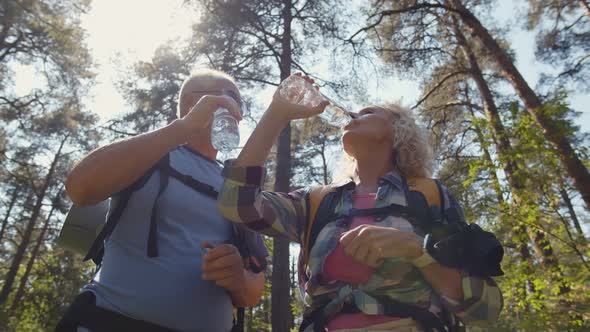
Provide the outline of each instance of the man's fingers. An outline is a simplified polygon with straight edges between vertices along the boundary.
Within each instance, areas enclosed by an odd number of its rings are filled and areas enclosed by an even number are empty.
[[[235,267],[243,268],[243,263],[242,258],[238,255],[226,255],[213,260],[206,260],[202,267],[205,272]]]
[[[202,277],[205,280],[215,281],[231,277],[241,272],[237,269],[233,268],[225,268],[223,269],[218,269],[210,271],[205,271],[203,268],[203,272]]]
[[[213,249],[214,247],[214,245],[207,241],[205,241],[201,243],[200,247],[204,249],[208,248],[209,249]]]
[[[226,108],[237,120],[241,120],[242,118],[240,107],[238,103],[232,98],[228,96],[222,95],[206,95],[201,98],[193,108],[193,109],[202,107],[209,111],[213,113],[220,107]]]
[[[203,256],[204,260],[209,262],[212,261],[219,259],[221,257],[231,255],[235,255],[239,256],[239,253],[236,247],[230,244],[224,244],[216,247],[212,249],[206,254]]]
[[[216,285],[217,285],[226,289],[235,289],[239,287],[245,287],[244,285],[240,285],[238,282],[239,279],[234,276],[231,276],[231,277],[215,280]]]
[[[220,105],[220,106],[224,107],[229,110],[229,111],[237,120],[241,120],[242,119],[241,110],[239,104],[232,98],[228,96],[222,95],[220,96],[214,96],[217,100],[217,101]]]

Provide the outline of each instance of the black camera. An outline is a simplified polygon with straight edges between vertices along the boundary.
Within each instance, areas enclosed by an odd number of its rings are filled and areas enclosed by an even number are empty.
[[[464,269],[477,276],[483,277],[504,275],[500,265],[504,252],[502,245],[493,233],[485,231],[476,224],[469,224],[460,229],[449,232],[445,225],[441,225],[439,229],[433,229],[432,233],[428,234],[425,243],[428,253],[439,263],[446,266],[454,268]]]

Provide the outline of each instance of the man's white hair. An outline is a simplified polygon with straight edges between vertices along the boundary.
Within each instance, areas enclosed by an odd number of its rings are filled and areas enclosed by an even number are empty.
[[[209,80],[216,80],[221,79],[229,81],[235,84],[235,79],[228,74],[222,71],[213,69],[199,69],[191,73],[188,78],[185,79],[180,88],[177,106],[177,117],[181,119],[181,106],[184,94],[186,93],[186,86],[194,81],[199,81],[201,82]]]

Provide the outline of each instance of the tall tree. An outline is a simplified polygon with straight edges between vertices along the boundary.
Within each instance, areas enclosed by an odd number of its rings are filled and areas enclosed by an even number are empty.
[[[517,69],[507,51],[502,47],[474,14],[464,6],[460,0],[446,0],[453,12],[456,12],[463,22],[489,52],[498,65],[500,74],[512,85],[524,104],[527,111],[541,129],[547,139],[552,145],[557,155],[563,164],[566,171],[572,179],[575,186],[582,196],[588,209],[590,209],[590,173],[572,146],[569,138],[560,127],[564,125],[551,117],[548,111],[544,109],[542,101]]]
[[[25,288],[31,274],[35,262],[40,254],[47,235],[51,219],[54,215],[55,210],[59,207],[60,202],[60,198],[63,194],[63,189],[60,188],[56,197],[52,201],[51,209],[48,214],[39,233],[32,249],[24,272],[20,279],[18,287],[11,304],[9,312],[13,313],[18,308],[25,293]]]
[[[515,65],[507,50],[497,41],[470,8],[468,8],[461,0],[447,0],[443,3],[435,2],[409,0],[400,2],[376,1],[379,5],[370,17],[375,21],[361,29],[351,36],[350,41],[363,32],[372,31],[383,22],[386,17],[391,17],[398,27],[404,26],[400,16],[407,17],[402,19],[420,23],[419,27],[436,26],[437,22],[432,22],[427,19],[433,15],[456,15],[469,30],[471,35],[489,52],[490,57],[496,64],[499,72],[513,87],[524,104],[527,111],[551,144],[556,154],[562,162],[566,172],[571,178],[575,187],[581,194],[586,206],[590,209],[590,175],[581,158],[571,143],[571,137],[561,129],[565,125],[561,119],[552,118],[550,112],[544,108],[542,100],[529,85]],[[441,51],[436,45],[441,43],[432,35],[432,30],[422,30],[423,40],[415,42],[420,45],[417,49],[429,53]],[[482,3],[478,1],[467,4],[471,7],[477,8]],[[399,49],[393,49],[391,53],[395,54]],[[402,33],[399,38],[403,39],[406,35]]]
[[[544,82],[551,83],[556,80],[560,84],[574,82],[579,87],[586,90],[590,89],[588,81],[590,77],[590,67],[587,63],[590,59],[590,11],[586,0],[529,0],[529,9],[527,13],[527,29],[537,31],[536,50],[535,55],[539,60],[559,70],[556,75],[545,75]]]
[[[440,172],[465,204],[468,215],[501,232],[512,249],[508,251],[508,257],[519,264],[516,277],[506,284],[519,290],[519,297],[508,297],[507,303],[525,303],[529,300],[541,305],[528,307],[527,315],[551,302],[559,305],[561,309],[575,311],[569,276],[572,242],[562,237],[564,233],[555,230],[555,223],[560,217],[555,213],[546,213],[551,204],[539,204],[545,192],[532,184],[529,178],[538,178],[537,168],[553,165],[552,158],[539,160],[538,155],[548,156],[553,155],[545,150],[546,144],[537,140],[540,130],[517,133],[506,124],[507,103],[498,108],[495,99],[498,95],[489,82],[501,82],[501,76],[496,74],[495,60],[487,54],[485,47],[466,33],[465,23],[446,9],[417,10],[422,3],[378,1],[384,8],[377,8],[376,12],[389,14],[366,30],[370,40],[352,38],[348,41],[355,45],[371,43],[386,61],[390,62],[404,74],[424,81],[424,92],[417,104],[421,112],[428,120],[437,136],[443,164]],[[546,103],[547,110],[558,119],[563,119],[563,112],[553,103]],[[561,130],[567,137],[573,137],[571,129],[564,125]],[[496,166],[503,171],[503,178],[494,175]],[[554,290],[538,286],[543,283],[555,285]],[[562,304],[554,298],[560,296],[566,300]],[[532,146],[543,146],[531,154]],[[552,181],[544,178],[543,182],[551,186]],[[478,149],[484,155],[473,155]],[[531,118],[520,114],[520,119]],[[564,244],[558,246],[554,239]],[[578,262],[584,258],[578,255]]]
[[[0,1],[0,90],[0,117],[2,144],[2,166],[13,184],[17,180],[23,184],[19,188],[25,199],[20,207],[22,213],[20,217],[12,219],[13,224],[8,226],[9,218],[3,221],[3,238],[8,238],[7,230],[14,230],[16,234],[10,234],[10,243],[17,242],[13,252],[6,253],[11,263],[5,276],[0,294],[0,303],[5,304],[34,232],[37,219],[44,214],[44,201],[48,192],[56,183],[55,170],[65,150],[72,149],[66,143],[66,137],[74,138],[71,133],[65,134],[63,128],[68,128],[89,120],[87,115],[81,114],[79,104],[93,79],[92,65],[89,53],[84,44],[84,32],[80,25],[80,15],[88,10],[89,4],[87,0],[56,1],[52,0]],[[35,69],[39,87],[24,93],[17,93],[15,89],[15,75],[20,66],[29,66]],[[55,133],[61,130],[62,135],[56,138]],[[20,224],[26,216],[24,229]],[[14,215],[15,204],[9,210]],[[18,196],[13,203],[19,205]],[[22,234],[17,233],[22,229]]]
[[[8,169],[24,170],[20,176],[24,181],[27,188],[32,194],[29,199],[25,200],[23,208],[26,219],[22,228],[22,233],[15,237],[17,244],[14,252],[10,260],[10,266],[6,272],[0,293],[0,304],[5,304],[12,290],[22,263],[29,248],[38,221],[45,213],[46,204],[53,190],[61,185],[65,175],[64,165],[68,165],[71,155],[90,150],[96,143],[99,137],[94,126],[96,119],[94,115],[83,112],[80,107],[78,95],[79,90],[74,90],[70,96],[57,94],[48,100],[52,102],[44,107],[33,107],[27,112],[18,114],[11,123],[7,124],[18,128],[13,137],[12,150],[7,155],[6,161],[14,165],[4,165]]]
[[[514,153],[512,147],[496,106],[492,93],[484,77],[475,55],[472,50],[458,24],[456,19],[452,16],[452,28],[460,48],[463,53],[468,66],[470,75],[476,85],[483,104],[483,109],[492,130],[493,140],[495,144],[497,153],[512,191],[514,204],[517,206],[523,204],[524,177],[519,165],[526,164],[523,161],[513,157]],[[528,229],[527,232],[536,248],[543,248],[548,247],[546,251],[541,250],[537,250],[539,259],[545,264],[551,263],[555,269],[557,263],[550,248],[551,244],[546,240],[545,235],[538,231]]]
[[[8,298],[9,293],[10,293],[21,263],[24,258],[25,252],[29,244],[37,219],[41,213],[42,205],[49,187],[54,178],[55,171],[59,160],[62,156],[64,146],[70,135],[66,135],[61,142],[56,152],[49,168],[40,188],[39,188],[35,199],[35,203],[29,219],[27,222],[24,234],[13,258],[10,268],[5,277],[3,286],[0,292],[0,304],[4,304]]]
[[[109,121],[106,127],[116,136],[125,136],[134,135],[156,129],[177,119],[177,100],[182,82],[190,74],[190,60],[170,42],[157,48],[150,61],[140,61],[127,68],[120,73],[120,79],[117,83],[118,88],[132,108],[130,112]]]
[[[81,97],[81,89],[83,84],[93,77],[90,55],[84,44],[79,41],[84,41],[84,32],[80,26],[79,16],[89,9],[90,0],[69,0],[65,1],[51,0],[12,0],[14,1],[0,1],[0,117],[13,115],[24,111],[31,106],[49,102],[43,99],[60,90],[67,90],[78,93],[77,97]],[[26,95],[15,95],[11,89],[14,83],[14,66],[18,65],[35,65],[41,69],[38,78],[46,83],[46,88],[36,90]]]
[[[241,83],[252,86],[257,84],[276,85],[290,75],[293,69],[306,72],[305,63],[313,63],[308,57],[315,47],[323,44],[324,37],[336,30],[335,20],[338,13],[335,8],[343,8],[333,1],[308,1],[302,2],[290,0],[274,1],[221,1],[203,0],[198,2],[202,11],[201,22],[194,26],[195,34],[192,46],[196,55],[204,55],[212,67],[224,70],[231,74]],[[273,246],[273,270],[271,278],[272,290],[272,331],[287,331],[291,329],[290,290],[287,281],[289,277],[289,242],[283,239],[275,239]],[[277,147],[274,190],[286,192],[291,190],[292,161],[291,138],[291,123],[282,132],[278,140]]]

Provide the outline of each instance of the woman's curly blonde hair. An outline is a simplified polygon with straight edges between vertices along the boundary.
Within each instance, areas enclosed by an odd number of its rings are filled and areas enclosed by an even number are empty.
[[[395,114],[395,119],[393,123],[393,151],[394,169],[407,178],[426,177],[431,177],[434,163],[434,154],[430,143],[428,131],[418,126],[411,112],[411,110],[398,104],[387,104],[380,107]],[[338,173],[334,178],[334,182],[338,182],[347,179],[357,179],[357,168],[356,161],[351,157],[344,153],[342,164]]]

